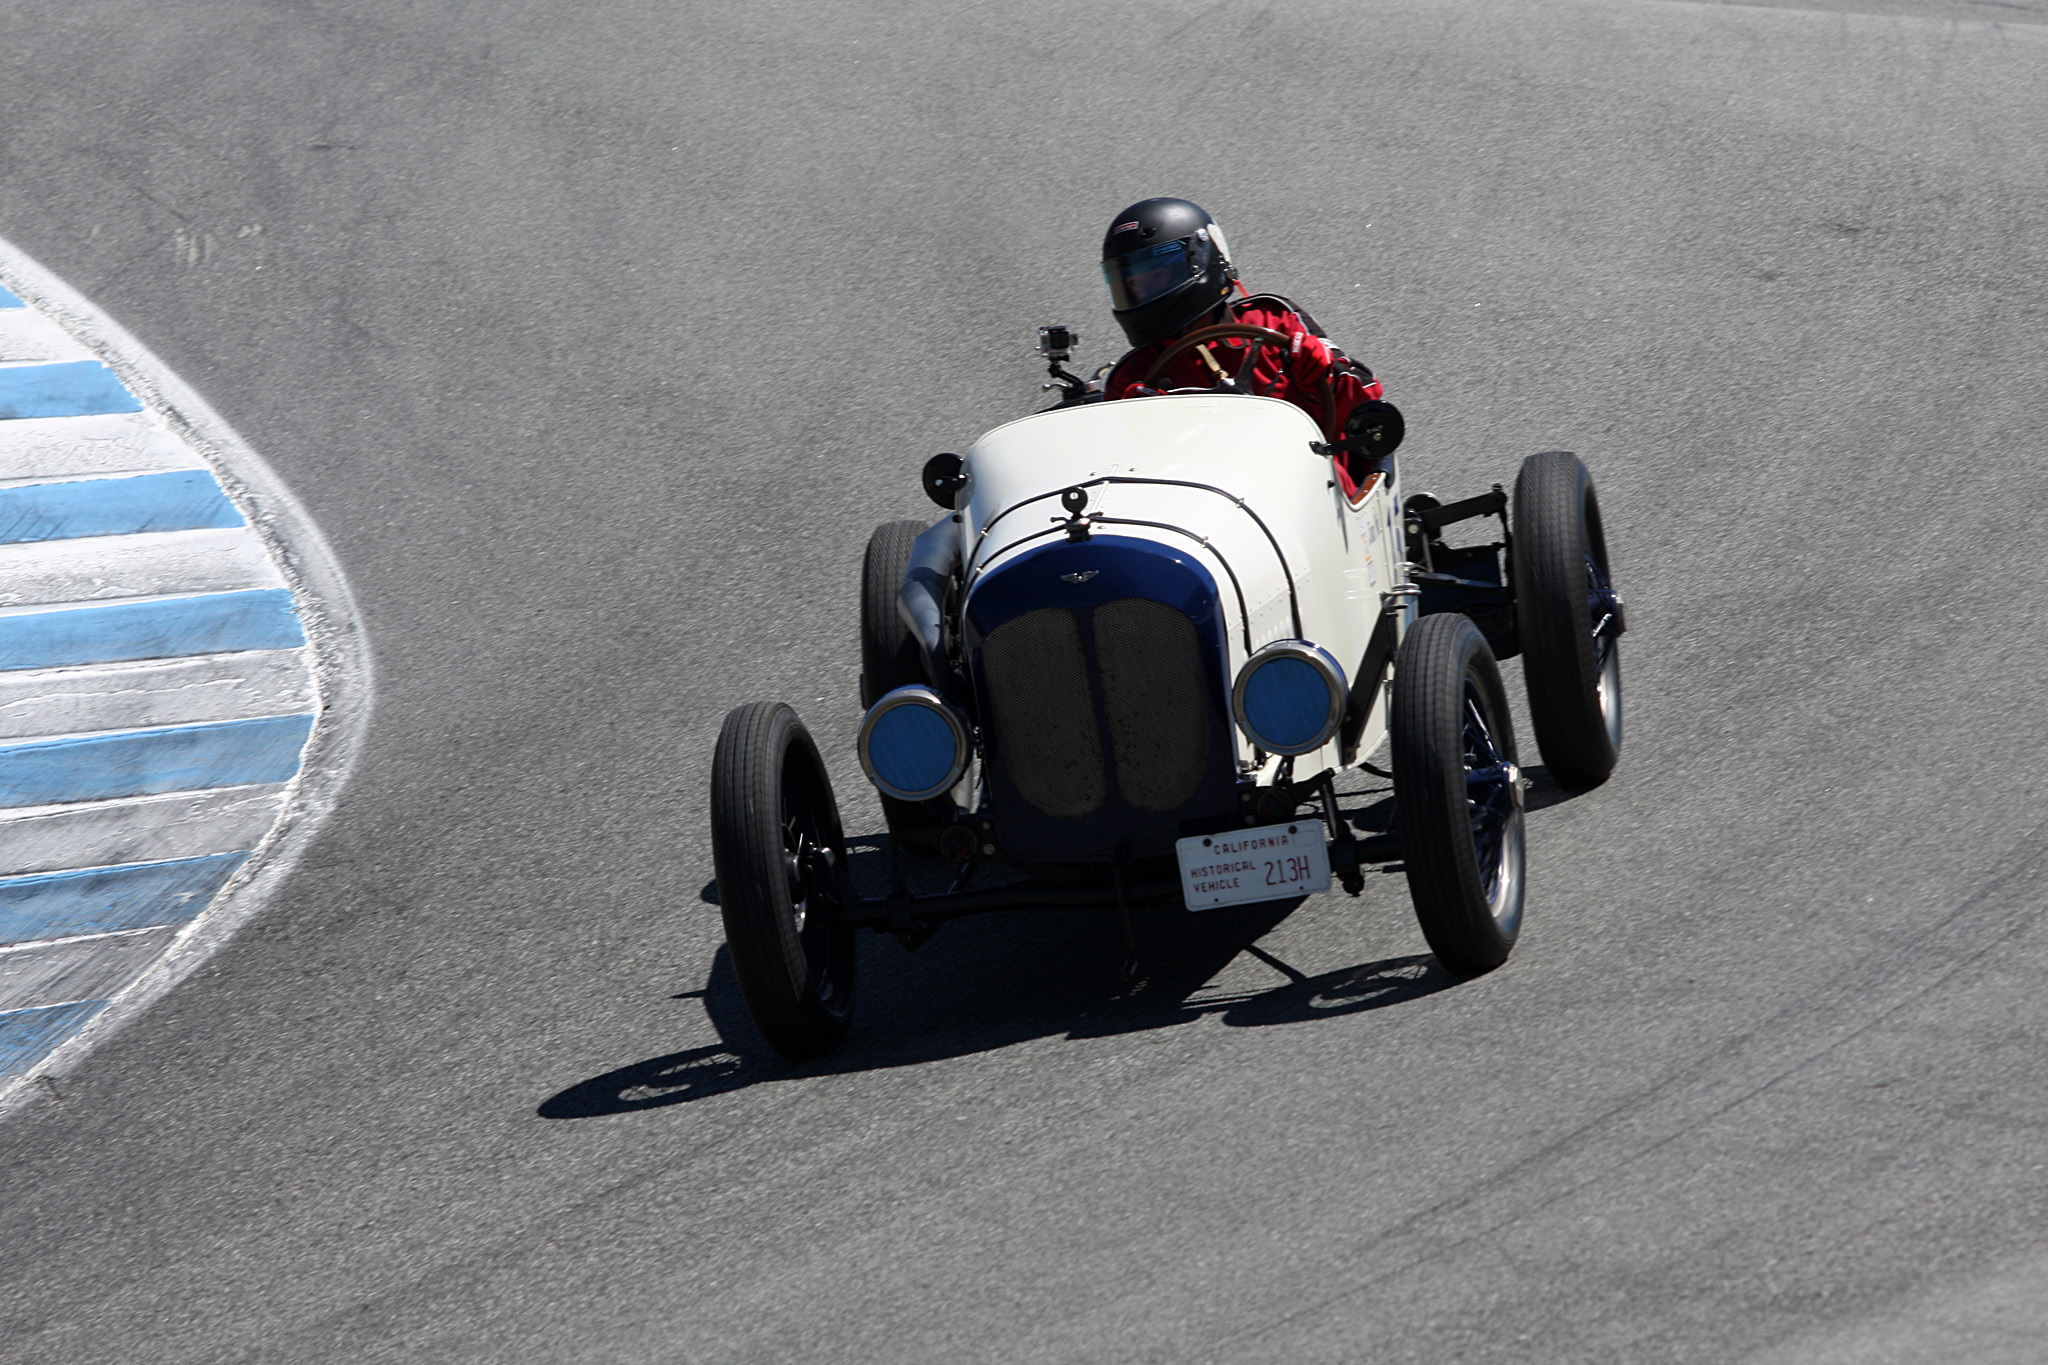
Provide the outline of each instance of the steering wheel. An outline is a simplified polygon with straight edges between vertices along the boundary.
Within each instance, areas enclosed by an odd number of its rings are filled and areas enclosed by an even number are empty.
[[[1291,351],[1296,338],[1278,330],[1246,324],[1230,323],[1201,328],[1174,341],[1154,360],[1141,381],[1147,388],[1175,360],[1192,348],[1227,338],[1242,338],[1258,343],[1245,358],[1235,379],[1249,381],[1257,355],[1269,346]],[[1327,372],[1320,386],[1325,415],[1324,424],[1326,430],[1335,423],[1335,396]]]

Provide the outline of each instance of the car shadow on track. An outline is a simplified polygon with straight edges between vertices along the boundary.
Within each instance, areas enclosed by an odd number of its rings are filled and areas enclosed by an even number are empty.
[[[719,949],[701,997],[722,1043],[646,1059],[579,1082],[543,1101],[537,1114],[549,1119],[590,1118],[687,1103],[768,1082],[907,1066],[986,1051],[1042,1037],[1093,1038],[1167,1028],[1211,1017],[1236,1028],[1298,1023],[1401,1004],[1461,984],[1427,955],[1393,957],[1310,976],[1257,945],[1302,902],[1297,900],[1191,914],[1175,908],[1133,912],[1140,971],[1128,982],[1119,975],[1126,948],[1116,915],[1105,911],[1056,911],[998,914],[953,922],[913,954],[881,934],[861,936],[860,1008],[853,1033],[837,1054],[796,1064],[776,1056],[751,1027],[725,947]],[[1239,953],[1254,956],[1287,980],[1274,988],[1234,993],[1205,989]],[[887,877],[882,840],[855,840],[856,872]]]

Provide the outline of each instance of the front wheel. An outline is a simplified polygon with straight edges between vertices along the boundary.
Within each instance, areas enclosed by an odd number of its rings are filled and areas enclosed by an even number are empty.
[[[735,973],[754,1023],[777,1052],[796,1060],[828,1053],[843,1039],[851,1022],[856,978],[856,932],[844,922],[840,894],[845,848],[836,802],[815,744],[793,710],[783,703],[755,703],[735,708],[725,719],[714,756],[711,798],[713,851],[722,916]]]
[[[1407,634],[1397,655],[1391,725],[1396,817],[1407,878],[1419,924],[1433,952],[1448,971],[1467,975],[1491,970],[1506,961],[1520,932],[1524,893],[1523,806],[1512,726],[1496,662],[1483,636],[1463,614],[1447,613],[1423,617]]]
[[[1523,669],[1537,745],[1553,777],[1565,787],[1587,788],[1605,781],[1614,768],[1623,736],[1619,638],[1625,621],[1615,592],[1597,497],[1587,467],[1569,452],[1547,451],[1527,458],[1518,476],[1514,493],[1512,571]]]

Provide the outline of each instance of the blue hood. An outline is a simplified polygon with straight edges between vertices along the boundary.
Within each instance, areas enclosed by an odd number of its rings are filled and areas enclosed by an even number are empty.
[[[1012,860],[1047,863],[1101,863],[1166,854],[1178,837],[1226,829],[1236,822],[1237,778],[1230,716],[1227,635],[1231,620],[1212,576],[1191,554],[1145,539],[1098,534],[1080,542],[1060,540],[1019,555],[980,577],[965,607],[964,634],[989,778],[989,805],[1002,853]]]

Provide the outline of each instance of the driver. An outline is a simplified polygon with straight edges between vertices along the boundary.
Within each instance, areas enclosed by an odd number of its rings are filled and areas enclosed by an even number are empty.
[[[1114,367],[1102,385],[1106,400],[1148,396],[1175,389],[1232,387],[1253,348],[1257,349],[1244,389],[1294,402],[1314,418],[1340,454],[1336,467],[1352,498],[1372,474],[1383,470],[1402,434],[1401,414],[1382,398],[1382,387],[1370,370],[1331,345],[1313,319],[1285,297],[1249,294],[1239,280],[1221,229],[1204,209],[1182,198],[1150,198],[1119,212],[1103,241],[1102,265],[1116,319],[1134,347]],[[1222,338],[1187,349],[1147,384],[1144,376],[1176,340],[1200,329],[1225,324],[1260,327],[1287,337],[1287,347],[1240,337]],[[1242,297],[1230,297],[1233,283]]]

